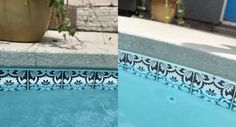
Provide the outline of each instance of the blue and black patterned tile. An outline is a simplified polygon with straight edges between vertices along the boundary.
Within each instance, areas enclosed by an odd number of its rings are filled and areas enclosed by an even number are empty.
[[[32,90],[57,90],[61,89],[62,79],[62,73],[61,71],[49,70],[30,70],[29,73],[29,89]]]
[[[93,71],[66,71],[64,72],[63,73],[63,84],[62,89],[73,90],[92,89],[93,89],[95,80],[94,81],[95,76],[95,72]]]
[[[232,104],[232,109],[235,113],[236,111],[236,96],[235,94],[234,100]],[[236,85],[236,84],[235,83],[235,85]]]
[[[159,62],[158,73],[158,81],[164,84],[169,86],[186,92],[190,92],[191,86],[192,81],[194,72],[187,69],[170,64],[162,62]]]
[[[230,109],[231,110],[235,112],[236,112],[236,83],[233,84],[235,88],[234,90],[235,90],[233,99],[231,103],[232,103]]]
[[[192,94],[210,102],[215,103],[213,104],[219,105],[225,108],[229,109],[231,105],[231,101],[232,102],[235,89],[235,85],[227,82],[221,79],[215,77],[211,75],[209,75],[198,73],[196,71],[195,77],[194,75],[193,83]]]
[[[126,65],[127,53],[126,53],[119,51],[118,52],[118,68],[122,70],[126,70]]]
[[[9,70],[5,69],[7,70],[2,69],[1,71],[0,69],[0,91],[17,91],[26,90],[27,88],[27,71],[23,70]]]
[[[235,86],[235,90],[234,95],[233,99],[234,98],[231,106],[231,110],[235,112],[236,112],[236,83],[234,84]]]
[[[98,72],[96,73],[95,82],[95,87],[94,87],[95,89],[110,90],[116,90],[118,86],[118,72],[114,72],[116,71],[112,72]]]
[[[144,56],[140,56],[133,54],[128,54],[127,56],[127,60],[126,64],[127,72],[149,79],[156,80],[157,71],[158,63],[156,60],[151,60],[153,59],[142,57]]]

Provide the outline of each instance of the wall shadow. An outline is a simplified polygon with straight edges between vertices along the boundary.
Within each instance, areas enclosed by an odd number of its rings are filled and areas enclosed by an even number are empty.
[[[234,46],[225,44],[221,45],[227,48],[223,48],[206,45],[193,43],[183,43],[182,45],[186,47],[193,48],[191,47],[195,47],[199,49],[204,49],[212,53],[225,53],[233,55],[236,55],[236,46]]]

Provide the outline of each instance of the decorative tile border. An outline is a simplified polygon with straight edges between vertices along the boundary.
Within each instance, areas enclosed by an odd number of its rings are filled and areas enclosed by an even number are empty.
[[[62,73],[61,71],[47,70],[30,70],[29,73],[28,82],[30,91],[31,90],[59,90],[61,88],[62,78]]]
[[[126,65],[126,71],[128,71],[139,76],[154,80],[156,80],[156,76],[158,64],[158,62],[154,60],[148,59],[150,58],[141,57],[137,55],[133,54],[127,54]]]
[[[27,88],[27,71],[25,70],[0,70],[0,91],[17,91],[26,90]]]
[[[236,97],[234,97],[234,102],[232,106],[232,110],[236,112]]]
[[[92,71],[66,71],[64,72],[63,73],[63,82],[62,89],[67,89],[71,90],[78,89],[93,89],[94,85],[94,81],[95,75],[96,72]]]
[[[203,99],[211,102],[215,104],[219,105],[228,109],[230,108],[233,101],[233,98],[235,90],[235,84],[231,83],[228,82],[214,76],[196,72],[192,83],[192,94],[202,98]]]
[[[94,88],[97,89],[109,90],[113,90],[117,89],[118,85],[118,73],[114,72],[108,73],[110,72],[97,72],[95,78],[95,83]]]
[[[202,72],[189,68],[179,65],[171,63],[161,60],[125,51],[120,50],[119,53],[119,61],[118,59],[119,69],[120,69],[129,73],[143,77],[149,79],[154,80],[154,79],[161,83],[177,89],[188,93],[225,108],[232,110],[236,112],[236,83],[227,80],[204,72]]]
[[[159,65],[157,77],[158,77],[158,81],[163,83],[167,85],[175,88],[186,92],[190,92],[192,80],[194,72],[188,69],[174,65],[168,63],[162,62],[158,62],[160,63]]]
[[[115,90],[118,86],[117,82],[118,78],[118,72],[114,70],[115,71],[109,70],[71,70],[67,69],[63,70],[56,69],[52,70],[46,69],[5,69],[1,68],[3,69],[0,69],[0,91],[12,91],[35,90],[73,90],[92,89],[111,90]]]

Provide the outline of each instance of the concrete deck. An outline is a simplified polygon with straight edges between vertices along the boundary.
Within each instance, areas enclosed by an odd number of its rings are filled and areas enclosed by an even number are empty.
[[[74,69],[79,68],[86,68],[93,69],[91,68],[102,69],[117,69],[117,44],[118,38],[116,33],[109,33],[87,32],[79,32],[75,35],[83,42],[78,41],[74,38],[67,38],[67,40],[64,40],[63,36],[55,31],[48,31],[45,35],[41,42],[37,43],[16,43],[12,42],[0,41],[0,67],[8,67],[45,68],[70,68]]]
[[[222,36],[211,33],[204,32],[185,28],[173,25],[166,24],[157,22],[134,18],[119,17],[119,49],[125,50],[142,54],[146,55],[167,61],[185,66],[199,70],[203,71],[231,80],[236,81],[236,39]]]

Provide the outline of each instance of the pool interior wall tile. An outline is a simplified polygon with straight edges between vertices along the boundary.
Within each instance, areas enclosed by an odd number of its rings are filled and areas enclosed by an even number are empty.
[[[220,77],[214,76],[210,74],[204,72],[200,72],[193,69],[181,66],[153,58],[147,57],[133,53],[125,51],[120,51],[119,54],[123,54],[119,58],[124,58],[125,54],[127,54],[127,61],[123,60],[126,64],[125,66],[127,70],[126,71],[135,75],[143,77],[150,79],[155,79],[149,74],[156,74],[156,80],[164,84],[178,89],[199,97],[204,100],[208,101],[225,108],[230,109],[236,112],[236,84]],[[123,64],[121,59],[119,59],[119,64]],[[154,60],[156,64],[152,64]]]
[[[94,88],[96,89],[109,90],[113,90],[117,89],[118,85],[118,72],[96,72]]]
[[[235,113],[236,111],[236,102],[234,102],[232,109]]]
[[[0,72],[0,91],[17,91],[26,90],[27,88],[27,71],[25,70],[15,70],[1,69]]]
[[[231,110],[235,112],[236,112],[236,85],[235,83],[235,87],[234,98],[232,104]]]
[[[29,73],[29,90],[57,90],[61,89],[62,76],[62,72],[61,71],[51,70],[47,70],[41,69],[39,70],[30,70]]]
[[[95,72],[93,71],[64,71],[63,74],[63,84],[62,89],[73,90],[89,89],[93,89],[95,81]]]
[[[202,74],[200,73],[196,73],[195,77],[194,75],[193,85],[192,94],[201,98],[208,101],[221,106],[225,108],[229,109],[233,100],[234,93],[235,89],[235,85],[227,82],[221,79],[215,77],[211,75]]]
[[[127,53],[126,53],[119,51],[118,52],[118,68],[122,70],[126,70],[126,65],[127,57]]]
[[[164,83],[164,84],[178,89],[186,92],[190,92],[193,76],[194,72],[184,68],[179,67],[175,65],[170,64],[162,62],[159,62],[158,75],[158,81]]]
[[[142,77],[149,79],[156,80],[158,64],[159,63],[155,60],[154,60],[140,56],[133,54],[128,54],[127,56],[126,69],[127,67],[126,71],[128,72],[139,76]]]

